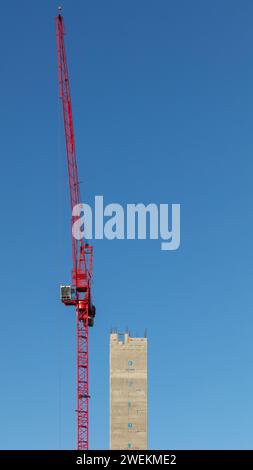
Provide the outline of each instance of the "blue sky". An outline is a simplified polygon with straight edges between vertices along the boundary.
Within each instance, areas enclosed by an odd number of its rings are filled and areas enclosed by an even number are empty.
[[[96,324],[90,335],[90,447],[96,449],[109,447],[109,330],[115,326],[140,334],[147,328],[149,344],[149,448],[160,449],[174,448],[239,449],[252,448],[253,396],[252,356],[253,352],[252,278],[253,258],[252,253],[253,91],[253,5],[251,1],[218,0],[206,1],[131,0],[127,2],[95,0],[91,2],[62,1],[67,31],[66,41],[71,82],[77,155],[83,200],[91,204],[95,195],[103,195],[106,203],[181,203],[181,248],[175,252],[162,252],[158,241],[95,241],[94,246],[94,299],[97,309]],[[62,120],[58,93],[54,23],[57,1],[37,2],[1,2],[0,50],[1,60],[1,238],[0,445],[3,449],[38,449],[75,448],[75,318],[73,309],[67,309],[59,302],[59,285],[70,281],[71,260],[69,201]]]

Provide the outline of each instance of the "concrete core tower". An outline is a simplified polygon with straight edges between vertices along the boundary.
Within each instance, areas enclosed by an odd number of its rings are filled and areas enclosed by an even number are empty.
[[[137,449],[143,450],[147,449],[147,338],[132,337],[127,333],[124,334],[110,333],[110,449],[114,450]]]

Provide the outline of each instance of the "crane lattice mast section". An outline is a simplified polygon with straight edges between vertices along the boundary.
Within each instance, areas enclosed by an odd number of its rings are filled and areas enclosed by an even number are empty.
[[[82,240],[76,240],[71,233],[73,266],[72,269],[72,280],[71,285],[65,285],[61,286],[61,300],[67,306],[76,306],[77,354],[77,449],[86,450],[89,448],[88,438],[89,416],[89,394],[88,379],[89,375],[88,364],[88,327],[93,325],[96,311],[91,299],[92,266],[93,254],[93,250],[91,245]],[[59,93],[62,103],[65,136],[71,208],[71,215],[73,212],[73,208],[80,203],[80,197],[74,138],[72,111],[70,89],[65,45],[64,42],[64,21],[60,12],[55,19],[56,27]],[[71,228],[75,221],[75,217],[72,214],[71,221]]]

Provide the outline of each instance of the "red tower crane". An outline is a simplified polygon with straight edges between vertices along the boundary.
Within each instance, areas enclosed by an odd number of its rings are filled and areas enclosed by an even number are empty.
[[[89,420],[88,411],[89,407],[88,368],[88,327],[93,325],[96,311],[91,299],[92,266],[93,254],[92,246],[82,240],[76,240],[71,233],[73,266],[71,285],[65,285],[61,286],[61,301],[67,306],[76,306],[77,357],[77,449],[84,450],[88,449],[88,432]],[[62,104],[65,136],[71,209],[71,214],[73,214],[73,208],[80,203],[80,197],[74,137],[72,111],[69,80],[65,46],[64,41],[64,21],[60,12],[55,18],[56,28],[58,69],[59,90],[59,94]],[[77,217],[72,215],[71,220],[71,228]]]

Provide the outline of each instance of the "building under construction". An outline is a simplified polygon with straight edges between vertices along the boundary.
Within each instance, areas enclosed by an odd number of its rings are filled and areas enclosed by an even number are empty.
[[[147,338],[133,338],[128,334],[120,335],[113,333],[110,340],[110,449],[147,449]],[[61,300],[66,306],[75,307],[76,314],[77,348],[77,404],[76,408],[77,424],[77,450],[89,450],[89,383],[88,379],[89,359],[89,327],[93,327],[96,310],[91,296],[92,283],[93,247],[83,239],[76,239],[72,233],[71,241],[72,249],[72,270],[70,283],[61,286]],[[70,88],[66,53],[64,37],[66,32],[60,6],[55,21],[56,29],[59,93],[62,105],[66,147],[71,213],[71,227],[76,220],[75,209],[81,202],[74,136]]]
[[[147,338],[132,337],[127,333],[124,334],[112,333],[110,335],[110,449],[114,450],[118,449],[122,450],[127,449],[139,449],[143,450],[147,449]]]

